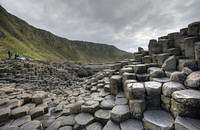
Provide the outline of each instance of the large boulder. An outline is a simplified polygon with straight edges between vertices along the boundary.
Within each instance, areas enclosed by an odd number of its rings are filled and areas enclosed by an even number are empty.
[[[199,35],[200,31],[200,22],[195,22],[188,25],[188,34],[194,36],[195,36]]]
[[[192,73],[188,76],[187,77],[185,81],[185,85],[191,88],[199,89],[200,87],[200,71],[197,71]]]
[[[162,68],[166,71],[176,70],[177,60],[176,62],[176,57],[175,56],[171,56],[165,60],[162,66]]]
[[[184,72],[173,72],[170,77],[170,79],[171,81],[178,82],[183,84],[187,76]]]

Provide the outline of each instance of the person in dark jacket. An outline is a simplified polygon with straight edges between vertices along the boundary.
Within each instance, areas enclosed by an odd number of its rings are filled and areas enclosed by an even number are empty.
[[[12,53],[9,49],[8,54],[8,58],[11,59],[12,55]]]

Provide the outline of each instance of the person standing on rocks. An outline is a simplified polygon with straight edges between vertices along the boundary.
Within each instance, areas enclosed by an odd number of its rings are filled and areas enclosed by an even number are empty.
[[[9,49],[8,54],[8,58],[11,59],[12,55],[12,53]]]

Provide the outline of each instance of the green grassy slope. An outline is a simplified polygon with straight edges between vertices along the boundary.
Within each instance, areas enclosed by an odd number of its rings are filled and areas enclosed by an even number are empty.
[[[0,6],[0,57],[7,57],[7,51],[10,50],[14,53],[13,54],[18,52],[20,56],[28,56],[35,60],[54,60],[52,61],[69,60],[87,63],[93,62],[97,63],[98,62],[108,62],[115,61],[132,56],[132,54],[128,53],[110,45],[79,41],[74,41],[59,37],[47,31],[35,28],[24,21],[18,18],[7,12],[4,8]]]

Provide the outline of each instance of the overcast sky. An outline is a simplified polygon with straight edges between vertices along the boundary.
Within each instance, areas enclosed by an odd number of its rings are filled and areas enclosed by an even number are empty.
[[[0,4],[5,8],[11,13],[23,19],[33,26],[43,29],[47,30],[55,34],[69,39],[76,40],[81,40],[101,43],[110,44],[114,45],[119,48],[128,51],[133,51],[137,50],[137,47],[141,46],[146,49],[150,39],[156,39],[160,36],[162,36],[172,32],[178,31],[182,28],[186,27],[190,22],[200,21],[200,0],[0,0]]]

